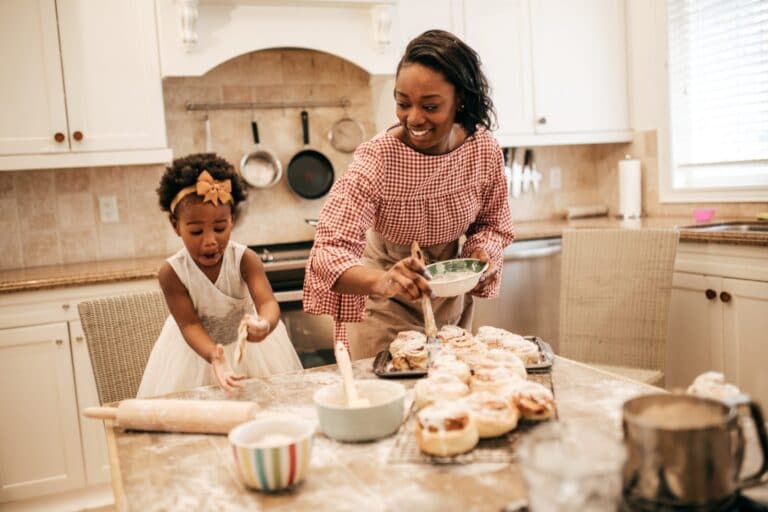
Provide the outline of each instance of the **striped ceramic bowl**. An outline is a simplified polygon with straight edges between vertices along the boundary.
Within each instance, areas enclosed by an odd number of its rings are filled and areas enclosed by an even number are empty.
[[[262,491],[277,491],[289,488],[298,483],[303,479],[309,467],[314,433],[316,429],[316,423],[299,417],[282,415],[263,417],[240,425],[231,430],[228,437],[233,451],[236,467],[242,482],[248,487]]]

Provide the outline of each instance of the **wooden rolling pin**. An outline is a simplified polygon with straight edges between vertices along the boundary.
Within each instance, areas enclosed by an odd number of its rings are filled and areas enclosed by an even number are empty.
[[[252,419],[260,407],[254,402],[163,399],[146,400],[142,399],[129,399],[119,403],[118,407],[89,407],[84,409],[83,414],[89,418],[114,420],[119,427],[127,429],[174,432],[197,433],[226,434],[235,426]]]

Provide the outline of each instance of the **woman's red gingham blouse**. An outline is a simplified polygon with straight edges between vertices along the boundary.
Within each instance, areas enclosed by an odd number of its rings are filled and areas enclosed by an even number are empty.
[[[350,267],[359,265],[366,244],[365,233],[370,227],[395,244],[408,245],[415,239],[422,247],[445,243],[467,236],[461,256],[466,258],[478,247],[484,248],[493,265],[501,271],[503,264],[502,251],[515,237],[508,203],[501,148],[488,130],[481,128],[451,153],[440,155],[428,155],[417,152],[392,135],[384,132],[358,147],[348,170],[333,187],[326,203],[320,212],[314,245],[307,265],[303,293],[303,307],[309,314],[331,314],[337,323],[362,321],[366,296],[335,293],[332,288],[337,279]],[[499,279],[494,286],[484,292],[484,296],[491,297],[498,295]]]

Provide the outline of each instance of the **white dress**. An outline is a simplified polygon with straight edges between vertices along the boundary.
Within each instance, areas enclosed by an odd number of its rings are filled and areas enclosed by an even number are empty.
[[[225,251],[220,272],[215,283],[211,282],[190,256],[185,247],[167,260],[187,290],[204,327],[215,342],[222,344],[234,371],[249,377],[262,377],[278,373],[300,370],[302,365],[281,320],[277,326],[263,341],[256,343],[248,342],[245,356],[239,365],[235,364],[233,357],[240,321],[246,313],[254,313],[255,309],[247,285],[240,272],[240,262],[247,247],[231,240]],[[151,353],[136,397],[151,397],[217,383],[211,365],[194,351],[186,342],[173,316],[169,315]]]

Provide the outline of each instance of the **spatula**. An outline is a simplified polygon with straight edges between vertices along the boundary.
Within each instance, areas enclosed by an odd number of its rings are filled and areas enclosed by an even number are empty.
[[[421,299],[425,326],[425,334],[427,338],[427,345],[430,356],[434,348],[440,345],[437,336],[437,329],[430,297],[424,294],[423,294]],[[411,256],[423,265],[426,266],[425,258],[417,241],[413,241],[411,247]]]
[[[348,351],[342,341],[336,341],[334,347],[334,351],[337,364],[342,377],[348,407],[355,408],[367,407],[371,404],[368,399],[358,397],[354,382],[351,363]]]

